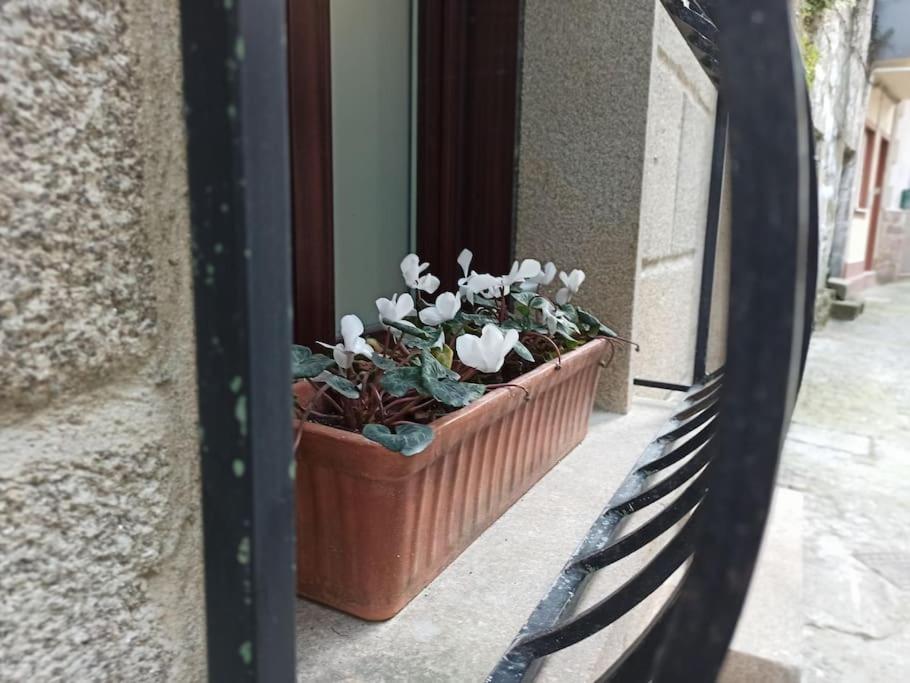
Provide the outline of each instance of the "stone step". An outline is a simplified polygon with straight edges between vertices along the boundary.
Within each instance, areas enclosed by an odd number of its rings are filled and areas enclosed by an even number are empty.
[[[803,496],[801,492],[779,486],[776,490],[763,543],[747,597],[720,680],[726,683],[737,683],[741,681],[798,681],[803,664],[802,656],[803,600]]]
[[[831,306],[830,314],[832,318],[842,320],[854,320],[864,311],[865,302],[860,300],[852,299],[841,301],[834,301]]]

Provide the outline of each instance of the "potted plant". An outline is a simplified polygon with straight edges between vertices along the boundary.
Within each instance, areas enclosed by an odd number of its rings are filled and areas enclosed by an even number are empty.
[[[340,343],[321,343],[327,355],[299,345],[292,349],[296,424],[297,562],[299,594],[368,620],[392,617],[585,436],[599,371],[606,354],[620,338],[593,315],[571,303],[585,276],[581,270],[558,274],[562,285],[551,300],[543,290],[555,280],[557,267],[530,259],[515,263],[506,276],[471,272],[471,251],[463,251],[458,260],[464,274],[456,292],[440,292],[431,303],[423,298],[437,291],[440,283],[412,253],[400,263],[406,286],[414,292],[377,300],[380,333],[364,336],[364,323],[353,314],[342,317]]]

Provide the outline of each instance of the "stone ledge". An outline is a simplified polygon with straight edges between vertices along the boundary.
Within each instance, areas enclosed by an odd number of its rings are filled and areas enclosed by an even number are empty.
[[[298,680],[311,682],[347,680],[428,682],[482,680],[492,669],[616,488],[669,416],[674,404],[638,399],[628,415],[593,414],[589,436],[473,544],[397,616],[380,624],[366,622],[301,599],[297,605]],[[574,680],[566,671],[587,678],[604,643],[597,643],[595,647],[573,647],[560,656],[550,680]],[[634,637],[644,621],[637,624],[617,623],[610,638]],[[618,571],[591,589],[590,594],[607,592],[623,579]],[[648,558],[632,556],[623,572],[633,571]],[[545,666],[541,676],[551,676]]]

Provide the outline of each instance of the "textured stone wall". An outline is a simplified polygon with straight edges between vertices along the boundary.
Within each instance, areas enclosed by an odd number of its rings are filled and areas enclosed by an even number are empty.
[[[854,175],[856,167],[854,162],[860,141],[863,116],[868,94],[867,57],[872,24],[873,0],[839,0],[817,18],[809,40],[817,52],[816,64],[811,75],[811,102],[816,132],[816,156],[819,190],[819,228],[820,246],[817,288],[822,291],[829,276],[841,274],[829,272],[832,249],[842,253],[849,227],[850,212],[838,209],[853,202],[853,182],[844,182],[844,174]],[[826,311],[819,309],[816,320],[826,318]],[[842,254],[838,253],[835,260],[841,260]]]
[[[582,268],[588,276],[577,298],[623,336],[632,334],[636,282],[643,165],[654,3],[629,3],[612,0],[533,0],[525,5],[518,182],[516,253],[554,261],[561,269]],[[598,403],[609,410],[626,411],[630,394],[630,353],[621,349],[602,378]]]
[[[138,0],[5,0],[0,9],[0,430],[0,680],[198,680],[203,676],[204,646],[190,277],[181,104],[177,1],[143,3]]]
[[[663,8],[656,13],[654,28],[654,53],[651,65],[647,131],[641,212],[640,274],[635,309],[635,339],[641,343],[641,352],[634,355],[633,376],[687,384],[692,378],[713,140],[716,89],[704,73]],[[721,320],[714,320],[721,335],[726,329]],[[723,269],[720,260],[717,276],[725,283]],[[639,393],[650,395],[660,394],[654,390],[639,389]],[[725,319],[725,309],[716,306],[715,313]]]

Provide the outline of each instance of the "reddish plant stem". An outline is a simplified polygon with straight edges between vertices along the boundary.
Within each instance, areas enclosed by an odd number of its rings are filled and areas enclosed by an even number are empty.
[[[487,389],[495,389],[508,387],[512,387],[520,389],[524,392],[526,396],[526,400],[528,400],[532,397],[530,393],[526,387],[517,384],[511,383],[498,383],[496,384],[491,384],[485,385]]]
[[[614,339],[618,341],[629,345],[633,347],[636,352],[640,351],[640,345],[637,343],[631,340],[617,336],[607,337],[609,339]]]
[[[314,411],[314,408],[318,400],[325,395],[329,387],[329,384],[324,384],[314,395],[310,400],[305,408],[301,417],[301,421],[306,421],[310,413]]]
[[[460,378],[459,376],[460,381],[465,381],[471,378],[478,373],[477,369],[468,366],[467,370],[460,374]]]
[[[557,356],[557,368],[560,369],[561,367],[561,354],[560,350],[558,346],[550,337],[537,332],[531,331],[526,331],[525,333],[541,339],[550,344],[555,351]]]
[[[398,419],[407,414],[414,412],[420,408],[425,407],[433,403],[436,399],[430,398],[423,401],[424,397],[417,396],[409,403],[402,407],[387,420],[387,422],[393,422]]]

